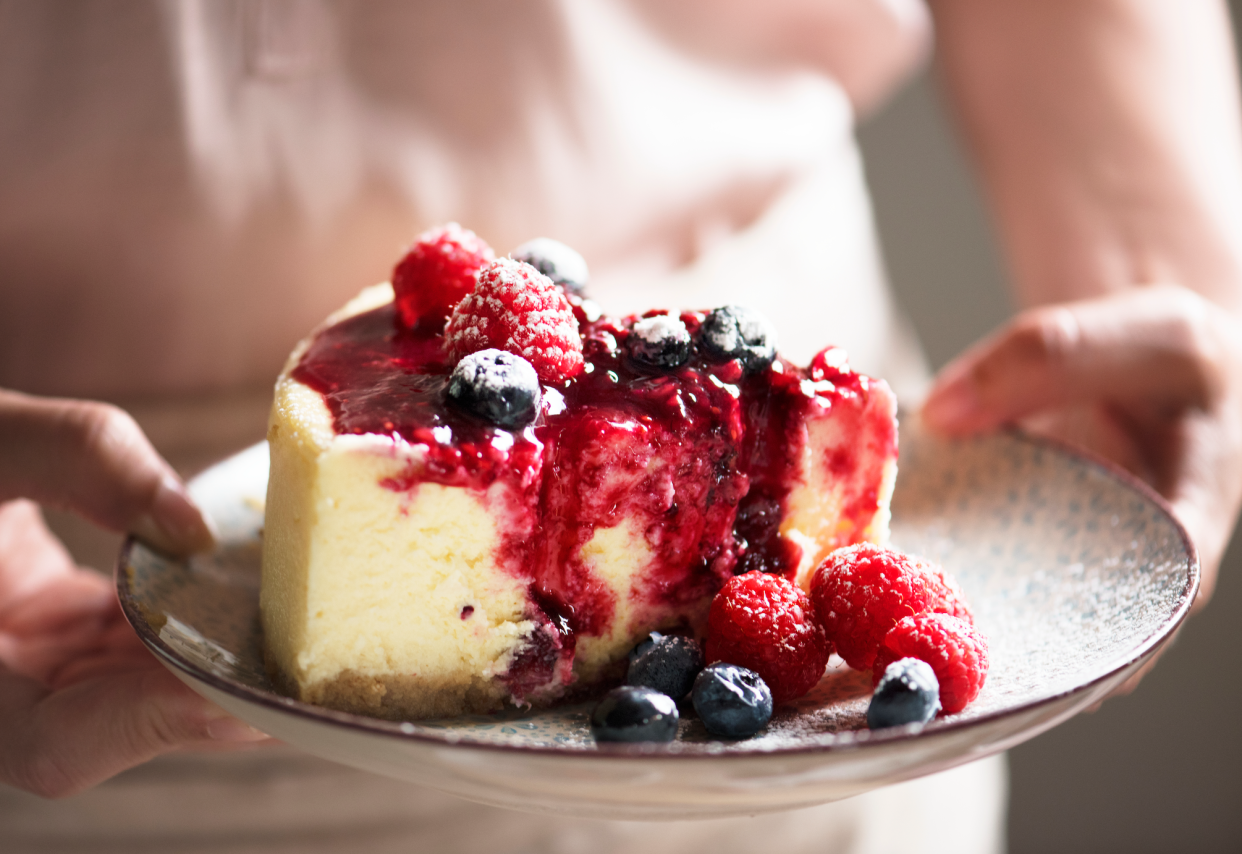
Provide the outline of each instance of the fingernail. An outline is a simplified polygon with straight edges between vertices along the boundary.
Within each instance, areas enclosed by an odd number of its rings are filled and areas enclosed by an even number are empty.
[[[207,727],[207,734],[212,740],[226,742],[254,742],[269,739],[268,735],[253,727],[239,720],[229,717],[223,717],[209,723]]]
[[[245,742],[252,742],[269,738],[266,734],[238,719],[216,705],[199,700],[203,713],[207,719],[206,732],[209,738],[216,741]]]
[[[131,531],[140,539],[160,550],[174,554],[183,554],[209,550],[215,546],[216,538],[211,522],[195,505],[182,485],[171,474],[162,481],[153,501],[151,510],[136,520]]]
[[[949,429],[962,426],[980,413],[980,402],[972,384],[964,378],[958,378],[933,389],[924,404],[922,412],[924,419],[929,425],[943,429]]]

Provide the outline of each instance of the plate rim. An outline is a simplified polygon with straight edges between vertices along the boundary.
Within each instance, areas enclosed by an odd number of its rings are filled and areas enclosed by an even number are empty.
[[[1123,657],[1110,662],[1099,675],[1089,681],[1042,698],[972,718],[935,722],[919,729],[910,726],[876,730],[856,730],[830,734],[830,742],[732,753],[712,748],[712,744],[674,742],[659,744],[596,745],[595,749],[473,741],[467,738],[405,730],[420,725],[414,721],[399,722],[326,708],[253,687],[202,669],[164,641],[144,616],[130,587],[130,577],[126,569],[138,544],[167,560],[175,560],[128,534],[122,544],[114,570],[115,587],[125,617],[147,648],[166,664],[215,689],[242,700],[303,719],[431,747],[448,747],[529,756],[555,757],[569,761],[612,759],[673,762],[708,759],[755,760],[822,754],[845,753],[900,744],[916,738],[933,739],[971,728],[983,728],[1004,718],[1028,713],[1059,703],[1076,694],[1084,695],[1151,655],[1171,639],[1191,611],[1200,587],[1202,570],[1197,549],[1167,500],[1141,479],[1105,457],[1057,438],[1029,434],[1014,427],[996,432],[1018,441],[1048,449],[1095,469],[1154,506],[1176,530],[1188,560],[1186,584],[1180,592],[1177,606],[1149,637]],[[200,475],[237,455],[233,454],[204,469]]]

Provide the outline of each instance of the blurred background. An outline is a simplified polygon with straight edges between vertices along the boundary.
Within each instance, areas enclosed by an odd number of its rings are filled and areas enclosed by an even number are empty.
[[[1010,854],[1094,852],[1242,852],[1242,682],[1229,667],[1242,648],[1242,537],[1235,533],[1210,607],[1192,617],[1161,662],[1130,697],[1110,699],[1097,713],[1081,715],[1011,752]],[[889,274],[935,368],[1006,319],[1013,309],[1001,255],[978,187],[930,74],[923,74],[859,130]],[[1236,43],[1242,0],[1231,0]]]

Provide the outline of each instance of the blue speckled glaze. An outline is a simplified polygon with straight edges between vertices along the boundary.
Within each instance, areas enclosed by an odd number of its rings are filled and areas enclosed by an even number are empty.
[[[1051,446],[1009,434],[949,443],[928,436],[908,420],[903,425],[899,480],[893,506],[892,543],[942,563],[960,582],[991,645],[992,668],[981,696],[959,715],[938,718],[920,734],[896,734],[893,738],[922,739],[941,731],[1017,713],[1115,675],[1160,643],[1177,625],[1197,584],[1197,563],[1181,529],[1148,493],[1109,469]],[[215,553],[177,563],[132,543],[123,554],[117,580],[125,611],[147,644],[167,662],[200,681],[245,700],[333,724],[442,743],[575,752],[597,751],[588,729],[589,704],[567,705],[540,711],[513,709],[493,715],[399,723],[364,718],[314,707],[280,696],[269,682],[262,665],[258,602],[262,507],[267,471],[266,446],[257,446],[201,475],[191,489],[221,528],[222,547]],[[683,720],[671,753],[710,756],[867,747],[865,714],[870,692],[869,674],[850,671],[835,656],[824,679],[808,696],[777,711],[768,727],[755,738],[730,743],[712,739],[693,716]]]

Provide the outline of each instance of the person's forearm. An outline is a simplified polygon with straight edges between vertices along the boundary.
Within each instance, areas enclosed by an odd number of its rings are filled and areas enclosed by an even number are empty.
[[[1215,0],[934,0],[939,67],[994,206],[1020,298],[1026,306],[1066,301],[1152,283],[1174,283],[1192,288],[1220,304],[1242,313],[1242,134],[1227,9]]]

